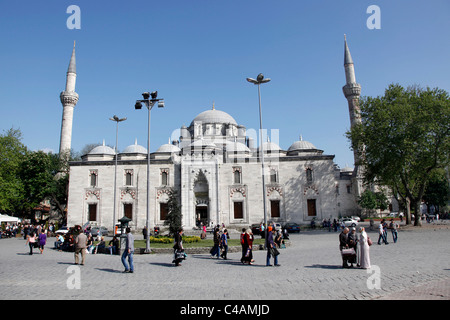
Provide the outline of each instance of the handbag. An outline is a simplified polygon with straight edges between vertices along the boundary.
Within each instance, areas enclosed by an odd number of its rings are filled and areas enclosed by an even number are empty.
[[[347,249],[342,249],[341,253],[343,254],[341,255],[355,255],[356,253],[354,249],[355,248],[349,248]]]
[[[274,247],[272,247],[271,249],[270,247],[270,252],[273,257],[278,256],[280,254],[278,250]]]
[[[177,250],[175,253],[175,259],[185,259],[186,256],[184,252],[180,250]]]
[[[370,247],[373,243],[372,240],[368,237],[367,242]]]

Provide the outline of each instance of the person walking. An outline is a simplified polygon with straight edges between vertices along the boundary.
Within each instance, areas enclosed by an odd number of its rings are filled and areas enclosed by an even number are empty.
[[[360,231],[361,235],[359,241],[360,246],[359,244],[360,250],[359,248],[360,254],[360,268],[365,269],[367,269],[371,267],[370,263],[370,259],[369,250],[371,241],[370,240],[366,232],[364,227],[360,227],[359,231]]]
[[[227,244],[228,234],[228,233],[227,229],[224,229],[222,235],[221,234],[220,244],[222,248],[223,252],[222,251],[221,257],[225,260],[227,260],[228,242]]]
[[[267,253],[266,266],[271,266],[270,261],[271,256],[273,256],[274,260],[274,266],[280,266],[278,263],[278,256],[275,243],[273,239],[273,228],[272,226],[268,226],[267,230],[267,234],[266,245]]]
[[[397,228],[398,230],[398,224],[393,220],[395,219],[391,219],[390,222],[389,229],[390,227],[394,243],[396,243],[398,238],[398,233]]]
[[[44,248],[44,247],[46,243],[47,236],[44,229],[43,230],[42,228],[41,233],[39,236],[39,249],[41,254],[43,254]]]
[[[124,251],[121,258],[122,263],[126,269],[122,272],[124,273],[133,273],[134,271],[133,259],[134,249],[134,237],[131,233],[131,231],[130,227],[126,227],[126,242]],[[128,259],[129,266],[127,263],[127,257]]]
[[[217,257],[218,260],[220,252],[219,244],[220,246],[220,241],[219,226],[218,226],[214,229],[213,238],[214,244],[210,252],[211,256],[211,258]]]
[[[87,244],[87,238],[86,234],[79,230],[79,234],[76,237],[74,242],[74,246],[75,250],[74,249],[75,264],[78,265],[79,263],[79,255],[80,253],[82,258],[81,261],[81,265],[84,265],[85,261],[86,252]]]
[[[245,234],[244,237],[244,252],[245,250],[244,256],[241,260],[241,261],[243,264],[248,263],[246,264],[252,265],[254,261],[253,259],[252,250],[252,246],[254,238],[254,236],[251,230],[252,229],[247,229]]]
[[[175,266],[181,266],[181,261],[184,260],[184,250],[182,242],[182,238],[183,230],[182,228],[179,228],[177,233],[176,233],[174,238],[175,242],[174,247],[173,245],[174,253],[174,260],[171,262],[175,263]]]
[[[36,242],[36,237],[34,233],[34,231],[30,231],[28,235],[27,234],[27,239],[26,244],[28,244],[30,249],[29,255],[32,255],[33,253],[33,248]]]
[[[385,244],[386,246],[388,243],[386,237],[386,235],[384,227],[385,219],[382,219],[378,227],[379,232],[378,245],[381,245],[381,241],[382,239]]]

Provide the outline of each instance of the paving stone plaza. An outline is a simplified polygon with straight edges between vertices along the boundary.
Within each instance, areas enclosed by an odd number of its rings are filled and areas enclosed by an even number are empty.
[[[241,265],[239,253],[229,253],[229,260],[211,259],[209,253],[189,255],[180,267],[173,267],[171,254],[134,255],[135,273],[124,275],[120,257],[103,254],[87,255],[85,266],[75,266],[73,253],[52,250],[54,238],[49,238],[43,255],[36,253],[30,256],[24,238],[0,239],[0,266],[1,296],[3,300],[20,299],[105,300],[109,299],[190,300],[306,300],[314,299],[335,300],[405,299],[450,299],[450,252],[447,247],[450,240],[450,225],[425,225],[421,228],[408,227],[400,230],[398,243],[377,245],[377,231],[368,232],[374,243],[370,250],[372,269],[342,269],[338,245],[338,232],[319,230],[290,235],[291,245],[280,251],[280,267],[265,267],[266,252],[254,251],[255,265]],[[387,240],[392,239],[390,232]]]

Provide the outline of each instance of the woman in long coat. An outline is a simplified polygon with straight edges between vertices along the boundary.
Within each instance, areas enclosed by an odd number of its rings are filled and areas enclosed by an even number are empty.
[[[360,267],[364,269],[367,269],[371,267],[370,260],[369,247],[370,249],[368,242],[369,239],[367,233],[365,232],[365,228],[362,227],[360,228],[361,236],[359,240],[360,246]]]
[[[247,229],[245,234],[244,237],[244,246],[243,250],[244,254],[243,258],[241,260],[242,263],[253,264],[252,246],[253,244],[254,237],[252,232],[251,229]]]
[[[181,261],[184,260],[184,255],[180,253],[184,253],[184,247],[183,249],[182,238],[183,230],[181,227],[175,235],[174,239],[175,243],[173,247],[174,251],[174,260],[171,262],[175,263],[175,266],[179,266],[181,265]]]

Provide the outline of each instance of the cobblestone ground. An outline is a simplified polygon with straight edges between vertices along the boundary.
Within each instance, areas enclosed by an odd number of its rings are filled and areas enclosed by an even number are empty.
[[[179,299],[203,300],[208,299],[268,299],[272,300],[309,299],[341,300],[374,299],[450,299],[450,252],[447,247],[450,240],[450,228],[410,228],[399,232],[399,241],[394,244],[389,233],[390,245],[377,245],[377,233],[368,232],[375,244],[370,248],[370,257],[373,268],[368,270],[356,269],[342,269],[338,245],[338,233],[325,231],[312,231],[291,235],[291,247],[280,250],[279,267],[265,267],[266,254],[262,251],[254,251],[255,265],[243,265],[239,262],[241,253],[229,253],[229,260],[211,259],[208,253],[190,255],[181,267],[173,267],[171,254],[135,255],[135,274],[124,274],[120,257],[101,254],[87,255],[86,266],[73,266],[73,253],[59,252],[52,249],[54,238],[49,238],[49,242],[43,254],[28,255],[28,249],[23,239],[0,239],[1,259],[0,263],[1,299]],[[73,288],[76,271],[79,270],[80,289]]]

